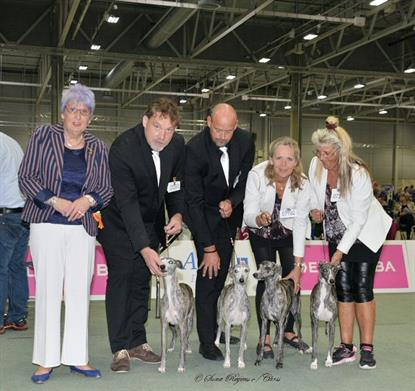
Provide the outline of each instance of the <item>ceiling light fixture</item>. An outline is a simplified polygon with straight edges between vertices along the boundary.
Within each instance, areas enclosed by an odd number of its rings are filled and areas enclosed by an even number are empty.
[[[90,49],[93,50],[100,50],[101,46],[102,45],[95,44],[91,44]]]
[[[388,1],[389,0],[372,0],[369,4],[369,5],[374,6],[378,6]]]
[[[403,71],[405,72],[403,73],[411,74],[409,73],[414,73],[415,71],[415,65],[413,64],[411,65]]]
[[[78,81],[73,79],[70,81],[70,84],[74,85],[78,83]]]
[[[327,95],[321,94],[317,96],[317,99],[322,100],[327,98]]]
[[[355,118],[353,116],[349,115],[350,116],[347,116],[346,120],[349,121],[354,121]]]
[[[88,66],[86,65],[79,65],[78,69],[81,71],[84,71],[88,69]]]
[[[257,62],[262,63],[268,63],[271,59],[267,57],[263,57]]]
[[[232,74],[230,74],[226,76],[227,81],[228,80],[232,80],[236,78],[236,75]]]
[[[356,89],[360,89],[366,86],[364,85],[366,84],[358,83],[354,85],[355,90]]]
[[[310,33],[306,35],[302,38],[305,40],[312,40],[316,38],[317,36],[318,38],[318,34]]]
[[[210,89],[208,88],[202,88],[201,91],[202,93],[206,93],[210,91]]]
[[[386,114],[389,112],[387,110],[383,109],[379,111],[379,114],[382,115]]]
[[[287,110],[288,110],[292,108],[292,106],[288,104],[289,105],[284,106],[284,109]]]
[[[114,24],[118,23],[119,19],[119,17],[117,16],[108,14],[106,17],[106,21],[109,23]]]
[[[180,98],[179,102],[180,104],[184,104],[187,103],[187,99],[185,98]]]
[[[258,115],[261,117],[266,117],[267,115],[267,114],[263,112]]]
[[[285,69],[285,67],[280,65],[281,66],[276,67],[279,69]]]

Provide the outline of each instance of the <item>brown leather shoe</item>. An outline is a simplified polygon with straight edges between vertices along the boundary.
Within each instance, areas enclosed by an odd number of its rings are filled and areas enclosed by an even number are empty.
[[[128,351],[125,349],[124,349],[117,351],[114,355],[113,360],[111,364],[111,370],[117,373],[125,373],[129,371],[130,369],[130,357]]]
[[[23,318],[15,322],[9,321],[7,321],[4,327],[6,328],[4,329],[12,329],[18,331],[23,331],[28,329],[28,325],[26,319]]]
[[[130,358],[133,359],[139,360],[145,363],[152,364],[157,364],[161,362],[161,357],[153,352],[151,346],[146,343],[136,347],[129,350],[128,351]]]

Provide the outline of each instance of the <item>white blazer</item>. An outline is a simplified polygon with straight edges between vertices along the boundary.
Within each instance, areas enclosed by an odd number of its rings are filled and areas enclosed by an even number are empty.
[[[308,180],[304,179],[300,190],[291,191],[291,182],[289,177],[286,185],[281,203],[281,212],[289,208],[296,211],[296,218],[285,218],[279,219],[283,226],[293,231],[294,256],[300,257],[304,257],[304,251],[305,237],[311,237],[311,225],[308,217],[311,192]],[[256,217],[263,212],[273,213],[276,194],[275,184],[269,184],[269,180],[265,175],[265,171],[268,161],[265,161],[252,168],[248,175],[245,193],[244,204],[244,224],[249,227],[254,228],[260,228],[256,222]]]
[[[344,197],[341,196],[337,203],[337,207],[340,219],[346,227],[346,231],[337,247],[337,249],[346,254],[355,242],[357,238],[372,251],[377,252],[384,242],[388,232],[392,223],[392,219],[384,210],[373,194],[373,189],[370,177],[366,170],[355,165],[352,172],[352,184],[349,193]],[[312,190],[311,203],[311,209],[318,209],[324,211],[326,186],[328,171],[323,168],[321,178],[317,178],[316,174],[319,161],[315,156],[310,163],[309,172],[309,179]]]

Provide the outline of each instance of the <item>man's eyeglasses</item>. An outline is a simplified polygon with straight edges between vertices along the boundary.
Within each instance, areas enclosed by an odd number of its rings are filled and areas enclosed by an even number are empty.
[[[90,110],[86,108],[78,109],[77,107],[73,106],[66,106],[66,108],[67,112],[74,115],[75,114],[78,112],[79,112],[81,116],[85,117],[90,116],[91,112]]]

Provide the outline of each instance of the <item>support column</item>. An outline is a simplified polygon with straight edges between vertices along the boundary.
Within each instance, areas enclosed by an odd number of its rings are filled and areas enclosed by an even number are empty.
[[[51,90],[50,94],[51,102],[51,123],[56,123],[60,121],[60,106],[61,96],[64,84],[63,57],[54,55],[51,58]],[[51,32],[57,46],[62,32],[66,1],[61,0],[57,0],[52,14],[51,25]]]
[[[302,116],[302,79],[301,74],[297,73],[291,74],[291,106],[292,106],[290,118],[290,135],[293,139],[297,141],[301,149],[301,138]]]
[[[64,84],[63,60],[62,56],[51,56],[51,68],[52,72],[51,81],[51,123],[55,123],[60,122],[60,106],[61,96]]]
[[[398,163],[397,158],[398,160],[397,141],[397,136],[398,120],[395,120],[393,127],[393,138],[392,159],[392,183],[394,186],[394,192],[398,191],[397,190],[398,182]],[[399,109],[395,109],[397,110],[397,117],[399,114]]]

